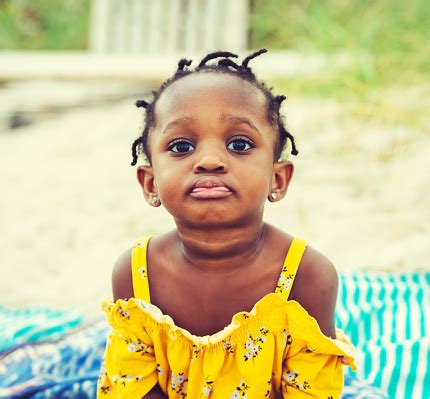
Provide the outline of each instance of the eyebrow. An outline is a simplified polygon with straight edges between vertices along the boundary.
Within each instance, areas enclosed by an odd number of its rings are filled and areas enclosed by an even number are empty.
[[[220,119],[223,121],[226,121],[238,124],[244,124],[248,125],[251,129],[255,130],[257,133],[261,134],[257,127],[251,122],[248,118],[240,116],[229,114],[223,114]]]
[[[257,127],[247,118],[245,117],[229,114],[222,114],[219,120],[239,124],[245,124],[258,133],[261,134]],[[161,134],[165,134],[169,130],[176,126],[188,124],[194,124],[196,121],[196,119],[191,117],[182,117],[174,120],[168,123]]]
[[[165,134],[167,131],[176,126],[187,124],[191,124],[195,123],[195,118],[189,117],[182,117],[172,121],[167,124],[162,133],[163,134]]]

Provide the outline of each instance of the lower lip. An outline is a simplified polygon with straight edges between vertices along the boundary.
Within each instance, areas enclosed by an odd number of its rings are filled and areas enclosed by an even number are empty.
[[[226,187],[219,187],[205,188],[202,187],[198,188],[194,188],[190,194],[193,198],[206,199],[212,199],[223,198],[231,195],[233,193]]]

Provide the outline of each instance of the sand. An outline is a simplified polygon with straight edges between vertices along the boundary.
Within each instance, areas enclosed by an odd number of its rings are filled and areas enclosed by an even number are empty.
[[[146,204],[136,180],[134,168],[130,166],[130,147],[142,124],[142,114],[133,106],[134,96],[126,99],[72,109],[38,119],[34,123],[19,129],[9,130],[3,125],[0,131],[1,181],[0,210],[0,288],[2,305],[17,307],[33,304],[50,305],[61,308],[78,307],[91,319],[100,315],[99,303],[102,298],[110,296],[110,276],[114,260],[140,236],[159,233],[174,227],[171,217],[161,208],[155,209]],[[287,196],[281,203],[266,205],[266,220],[291,233],[307,239],[311,245],[329,257],[340,272],[351,270],[378,270],[395,271],[430,270],[430,160],[430,128],[404,126],[395,124],[360,120],[348,114],[348,109],[338,102],[297,98],[289,100],[287,108],[289,128],[296,136],[300,155],[293,159],[296,168],[294,178]]]

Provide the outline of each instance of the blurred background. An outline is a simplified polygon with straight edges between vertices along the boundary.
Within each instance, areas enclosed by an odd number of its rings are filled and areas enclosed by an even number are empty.
[[[430,159],[430,6],[427,0],[381,0],[377,1],[313,0],[304,1],[146,0],[0,0],[0,230],[0,304],[14,308],[32,304],[79,309],[90,319],[100,316],[99,300],[110,296],[111,269],[116,258],[142,235],[160,233],[174,227],[171,218],[161,209],[150,208],[143,199],[131,165],[131,144],[143,127],[143,112],[133,107],[137,98],[151,98],[149,93],[172,74],[180,57],[192,58],[196,64],[209,50],[220,49],[235,51],[244,57],[254,49],[269,48],[269,53],[254,60],[252,67],[278,93],[289,97],[283,109],[289,129],[295,136],[300,155],[293,159],[297,169],[288,195],[283,202],[266,206],[266,219],[292,234],[301,236],[332,260],[340,272],[350,270],[429,270],[430,246]]]

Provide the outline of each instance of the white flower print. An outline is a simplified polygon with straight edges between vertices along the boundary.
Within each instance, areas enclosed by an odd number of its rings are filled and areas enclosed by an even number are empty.
[[[277,289],[281,292],[289,290],[292,284],[292,279],[289,279],[287,275],[281,274],[278,281],[277,285]]]
[[[247,385],[245,381],[246,380],[240,380],[239,385],[234,392],[231,393],[230,399],[247,399],[247,395],[245,391],[251,388]]]
[[[125,338],[124,340],[127,345],[128,351],[131,353],[140,353],[142,356],[148,353],[152,348],[152,347],[143,343],[138,337],[137,341],[133,341],[129,338]]]
[[[182,396],[184,398],[185,398],[187,394],[185,389],[185,385],[188,380],[187,379],[184,375],[184,373],[180,373],[176,374],[173,371],[171,374],[171,389]]]
[[[128,311],[125,311],[120,305],[118,308],[118,313],[123,317],[127,319],[130,319],[130,315]]]
[[[158,363],[156,368],[157,372],[159,375],[163,375],[164,373],[164,372],[163,368],[160,367],[160,363],[159,365]]]
[[[139,268],[138,271],[142,278],[145,278],[146,276],[146,271],[145,266],[144,268],[143,266]]]
[[[103,359],[100,373],[99,375],[97,385],[98,383],[98,390],[99,390],[101,394],[107,394],[111,391],[111,387],[109,385],[105,385],[105,384],[107,381],[107,373],[105,370],[105,360]]]
[[[263,346],[259,345],[264,343],[266,339],[265,336],[270,332],[263,325],[259,330],[261,334],[257,334],[255,337],[248,333],[248,339],[245,343],[244,346],[246,350],[246,351],[244,355],[244,360],[247,361],[252,358],[258,357],[257,356],[262,349],[262,347]]]
[[[137,348],[137,343],[133,342],[129,344],[128,347],[128,351],[131,352],[135,352]]]
[[[235,352],[235,345],[232,344],[229,338],[225,338],[222,342],[223,342],[223,349],[229,354],[231,354]]]
[[[292,338],[288,330],[286,329],[284,329],[283,332],[284,338],[283,343],[283,345],[284,349],[287,345],[291,345],[292,341]]]
[[[283,374],[282,378],[287,384],[287,385],[295,387],[300,390],[303,391],[310,388],[310,386],[309,382],[305,380],[301,383],[299,379],[299,373],[296,371],[292,371],[288,370]]]
[[[209,377],[206,377],[202,392],[202,395],[206,397],[209,397],[210,393],[212,392],[213,388],[214,381]]]
[[[290,383],[294,383],[299,374],[298,373],[297,371],[289,371],[289,370],[283,374],[283,379],[288,382]]]
[[[131,381],[135,380],[137,381],[142,380],[143,377],[142,376],[138,376],[123,374],[120,373],[119,375],[113,375],[111,379],[114,384],[120,384],[124,386],[125,387],[127,383],[131,382]]]

